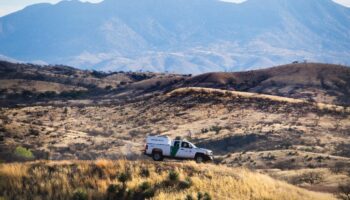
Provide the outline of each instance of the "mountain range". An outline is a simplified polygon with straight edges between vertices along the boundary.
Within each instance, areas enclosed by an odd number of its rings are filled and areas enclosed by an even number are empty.
[[[350,9],[328,0],[249,0],[240,4],[230,3],[214,0],[106,0],[98,4],[86,3],[75,0],[71,1],[63,1],[57,4],[37,4],[0,18],[0,53],[2,58],[10,58],[26,62],[72,65],[84,69],[93,69],[110,71],[151,71],[155,72],[198,73],[217,71],[239,71],[266,67],[298,61],[312,61],[350,65]]]

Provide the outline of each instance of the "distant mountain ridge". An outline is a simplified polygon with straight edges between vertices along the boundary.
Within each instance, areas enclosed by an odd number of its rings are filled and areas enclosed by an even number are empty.
[[[73,65],[82,68],[92,68],[100,70],[114,70],[135,71],[139,70],[159,72],[198,73],[217,71],[238,71],[289,63],[295,60],[305,60],[350,65],[350,9],[335,3],[330,0],[249,0],[240,4],[235,4],[212,0],[146,0],[142,1],[132,0],[106,0],[98,4],[84,3],[77,1],[63,1],[55,5],[41,4],[30,6],[23,10],[0,18],[0,54],[19,60],[30,61],[36,61],[41,60],[48,63]]]

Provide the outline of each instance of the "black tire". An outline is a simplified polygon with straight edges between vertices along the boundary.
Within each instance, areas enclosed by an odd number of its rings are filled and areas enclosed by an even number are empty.
[[[153,152],[152,155],[153,160],[156,161],[162,161],[163,160],[163,156],[161,152]]]
[[[203,163],[205,160],[204,156],[202,155],[196,155],[195,158],[196,163]]]

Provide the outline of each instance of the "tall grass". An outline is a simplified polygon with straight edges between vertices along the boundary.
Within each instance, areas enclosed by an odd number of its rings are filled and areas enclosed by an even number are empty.
[[[64,161],[56,162],[42,161],[27,163],[0,164],[0,199],[72,199],[77,196],[82,196],[92,200],[106,199],[117,196],[132,199],[142,199],[149,198],[162,200],[183,199],[190,195],[196,197],[199,192],[208,194],[214,199],[273,199],[294,199],[298,200],[309,199],[333,199],[332,195],[310,192],[296,187],[283,182],[277,181],[267,176],[260,174],[251,172],[245,169],[233,169],[222,166],[208,165],[198,165],[192,162],[180,163],[157,163],[142,161],[134,161],[134,162],[122,160],[117,161],[101,160],[96,161]],[[128,172],[131,177],[121,183],[120,175]],[[176,173],[176,178],[168,178]],[[187,183],[185,188],[183,183]],[[76,191],[81,191],[78,195]],[[147,172],[145,177],[145,168]]]
[[[176,89],[167,94],[169,95],[167,96],[177,96],[183,94],[189,93],[201,95],[210,95],[222,97],[237,98],[235,97],[250,99],[266,100],[276,102],[281,102],[293,104],[307,104],[311,103],[307,101],[302,99],[298,99],[286,97],[278,96],[263,94],[253,93],[249,92],[231,91],[226,90],[209,88],[188,87],[186,88],[182,88]],[[314,103],[313,105],[317,108],[321,110],[328,110],[338,112],[350,113],[350,107],[345,107],[337,105],[322,103]]]

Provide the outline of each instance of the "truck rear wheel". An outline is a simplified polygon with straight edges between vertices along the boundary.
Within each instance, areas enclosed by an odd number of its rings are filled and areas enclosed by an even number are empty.
[[[196,155],[195,159],[196,163],[202,163],[204,161],[204,157],[201,155]]]
[[[161,152],[153,152],[152,157],[154,161],[162,161],[163,160],[163,156]]]

